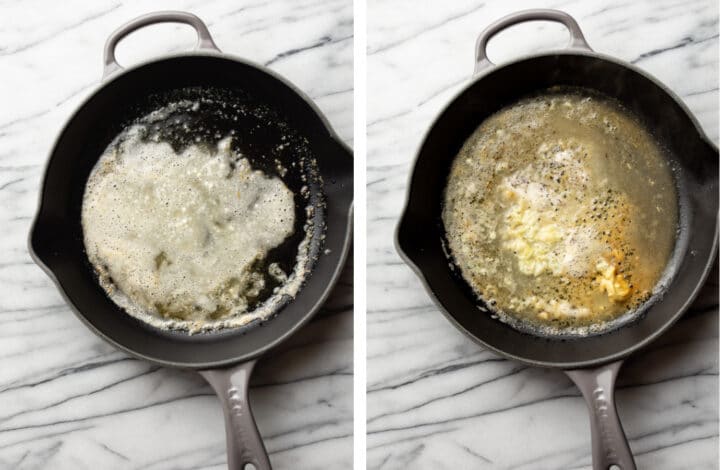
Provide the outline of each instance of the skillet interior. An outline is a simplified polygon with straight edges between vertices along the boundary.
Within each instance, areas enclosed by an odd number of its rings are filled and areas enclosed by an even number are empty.
[[[569,368],[608,362],[629,354],[669,327],[684,311],[700,286],[714,257],[718,214],[717,150],[701,133],[687,113],[664,88],[643,74],[619,63],[589,54],[559,53],[534,57],[499,67],[478,79],[455,98],[439,116],[427,134],[419,152],[411,179],[407,205],[398,227],[397,241],[400,252],[418,273],[432,296],[453,323],[476,340],[504,355],[534,365]],[[443,231],[440,217],[442,196],[451,162],[467,138],[486,117],[525,96],[556,85],[587,87],[616,98],[639,117],[668,151],[678,190],[681,227],[671,261],[672,278],[662,298],[651,299],[635,321],[605,334],[576,339],[545,338],[519,332],[481,312],[478,307],[490,308],[477,299],[462,278],[450,269],[442,247]]]
[[[294,90],[281,80],[251,65],[225,58],[198,54],[174,57],[142,65],[110,81],[86,101],[70,120],[57,141],[47,168],[41,196],[41,206],[31,233],[30,250],[56,281],[61,291],[79,315],[90,327],[110,341],[136,355],[163,364],[198,368],[232,363],[252,358],[276,344],[302,325],[320,306],[339,273],[346,252],[349,229],[349,212],[352,199],[352,159],[348,149],[332,133],[314,108]],[[229,91],[229,95],[220,99],[241,99],[251,108],[257,105],[268,109],[295,130],[301,140],[307,139],[306,151],[316,158],[321,179],[304,181],[300,172],[289,171],[286,182],[296,194],[304,183],[317,196],[322,183],[326,209],[316,212],[318,219],[324,215],[326,228],[324,241],[319,234],[313,238],[313,251],[321,252],[312,272],[297,297],[261,326],[208,334],[189,335],[154,329],[122,312],[107,296],[98,284],[84,252],[80,212],[85,183],[90,171],[105,148],[131,119],[145,115],[165,97],[187,98],[187,86]],[[259,128],[250,135],[238,129],[237,140],[254,165],[269,171],[273,166],[271,161],[258,160],[252,156],[267,154],[279,143],[277,130]],[[289,159],[295,157],[291,152],[278,156]]]

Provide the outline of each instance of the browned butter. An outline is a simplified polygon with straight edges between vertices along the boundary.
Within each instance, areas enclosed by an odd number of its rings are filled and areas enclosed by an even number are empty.
[[[445,192],[442,217],[452,258],[475,293],[489,304],[503,320],[549,334],[601,331],[614,319],[642,305],[656,289],[672,251],[676,237],[678,210],[672,170],[651,133],[631,114],[615,101],[582,89],[552,89],[540,95],[524,99],[505,108],[485,120],[467,140],[452,164]]]

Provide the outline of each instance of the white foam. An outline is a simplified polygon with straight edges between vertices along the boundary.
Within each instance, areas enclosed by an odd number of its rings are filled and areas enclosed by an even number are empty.
[[[222,139],[215,150],[206,146],[189,146],[180,154],[175,153],[168,143],[141,140],[143,126],[135,125],[124,132],[105,151],[90,175],[83,200],[82,217],[85,246],[89,259],[99,273],[101,282],[116,303],[133,316],[160,328],[180,328],[191,332],[242,325],[271,315],[284,295],[295,296],[305,276],[309,233],[301,245],[295,270],[288,276],[276,265],[271,265],[269,276],[284,282],[264,304],[250,312],[249,303],[265,287],[266,275],[255,268],[255,262],[264,258],[269,250],[280,245],[293,231],[295,221],[294,196],[279,177],[270,177],[252,168],[248,160],[232,154],[230,138]],[[172,314],[177,318],[163,318],[163,312]]]

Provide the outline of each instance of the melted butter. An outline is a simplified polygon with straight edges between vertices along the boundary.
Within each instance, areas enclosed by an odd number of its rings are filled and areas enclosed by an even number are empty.
[[[189,146],[180,154],[175,153],[168,143],[142,140],[140,126],[133,126],[122,134],[102,155],[88,179],[83,201],[82,220],[86,253],[99,274],[101,283],[115,301],[129,313],[155,326],[193,331],[218,327],[238,326],[269,314],[281,295],[295,295],[303,278],[303,271],[285,273],[274,263],[267,274],[258,268],[269,250],[278,246],[292,233],[295,221],[294,196],[279,177],[270,177],[252,168],[248,160],[232,153],[230,138],[222,139],[215,149],[202,145]],[[284,283],[264,307],[248,312],[248,306],[261,292],[269,275]]]
[[[671,171],[651,135],[617,103],[576,90],[555,90],[542,96],[524,100],[491,116],[469,137],[452,165],[446,189],[442,215],[450,251],[457,266],[476,294],[492,305],[502,317],[512,323],[526,323],[547,333],[599,331],[603,325],[642,304],[653,292],[673,249],[677,220],[677,205]]]

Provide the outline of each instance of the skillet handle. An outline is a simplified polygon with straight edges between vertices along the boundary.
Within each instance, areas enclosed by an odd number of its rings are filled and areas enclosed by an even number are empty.
[[[504,17],[489,25],[479,36],[476,43],[475,52],[475,65],[474,74],[495,65],[487,56],[487,44],[490,39],[502,30],[518,23],[541,20],[558,22],[562,24],[569,30],[570,38],[567,48],[577,48],[592,51],[592,50],[586,41],[578,24],[573,17],[563,11],[548,9],[530,9],[517,12]]]
[[[620,470],[636,470],[633,456],[619,418],[615,404],[614,397],[615,382],[620,368],[624,361],[620,360],[594,369],[569,370],[565,372],[581,391],[588,407],[590,417],[593,463],[593,470],[606,470],[616,467]]]
[[[225,419],[225,424],[227,443],[227,458],[229,470],[271,470],[271,464],[251,411],[248,396],[248,383],[256,360],[252,360],[248,362],[225,369],[203,370],[199,372],[211,385],[221,402]]]
[[[159,23],[183,23],[191,26],[196,30],[198,38],[195,50],[208,50],[220,52],[213,40],[206,25],[199,17],[190,13],[178,11],[160,11],[147,14],[134,19],[128,22],[116,30],[111,34],[106,42],[104,49],[104,67],[102,80],[123,69],[117,62],[115,56],[115,50],[119,41],[132,32],[146,26]]]

